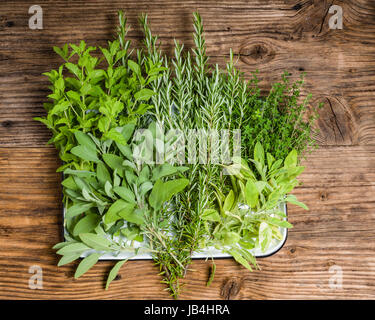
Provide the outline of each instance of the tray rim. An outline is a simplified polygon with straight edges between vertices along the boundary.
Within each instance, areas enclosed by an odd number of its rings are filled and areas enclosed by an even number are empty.
[[[288,228],[280,228],[284,230],[284,235],[282,240],[271,250],[267,250],[266,252],[259,254],[254,254],[255,258],[266,258],[272,256],[282,249],[287,241],[288,235]],[[126,259],[136,261],[141,261],[152,260],[151,254],[147,257],[139,256],[135,256],[128,258],[120,255],[116,256],[110,256],[105,257],[106,254],[102,254],[105,256],[99,258],[99,261],[116,261]],[[223,259],[232,258],[232,256],[228,254],[222,253],[221,252],[214,255],[210,255],[208,254],[204,255],[204,250],[193,254],[191,258],[195,260],[202,259],[206,260],[211,258],[218,259]],[[62,205],[62,211],[63,223],[62,228],[63,238],[65,242],[66,240],[65,235],[67,231],[65,227],[65,213],[66,209],[64,203]],[[285,220],[288,220],[288,211],[287,202],[282,203],[286,216]],[[88,250],[79,257],[83,258],[87,256],[89,252],[95,252],[95,250]],[[205,252],[209,252],[211,248],[207,248]],[[147,255],[146,253],[142,255]]]

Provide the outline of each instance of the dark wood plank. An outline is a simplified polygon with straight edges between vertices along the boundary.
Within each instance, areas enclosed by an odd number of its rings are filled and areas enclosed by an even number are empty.
[[[38,298],[133,299],[169,298],[151,261],[131,261],[120,271],[121,279],[114,281],[110,290],[104,291],[104,279],[111,262],[101,262],[79,280],[73,280],[74,266],[56,267],[57,259],[51,246],[59,241],[62,221],[60,175],[54,172],[59,165],[56,151],[52,147],[44,148],[50,134],[42,125],[33,121],[32,117],[42,115],[48,83],[41,73],[57,67],[61,62],[52,51],[52,46],[85,39],[91,45],[101,46],[114,35],[117,9],[124,9],[132,26],[129,36],[137,47],[142,35],[135,21],[140,13],[147,12],[154,32],[160,35],[163,50],[171,54],[174,37],[191,47],[191,13],[198,9],[203,17],[206,31],[208,53],[213,61],[223,66],[231,47],[238,56],[238,65],[248,78],[253,70],[260,69],[261,88],[266,92],[273,81],[278,81],[282,72],[287,69],[295,79],[303,70],[307,72],[305,94],[312,91],[315,103],[325,101],[325,107],[320,113],[318,142],[325,147],[310,155],[306,163],[307,170],[302,177],[303,184],[294,193],[311,208],[308,212],[290,206],[289,217],[295,228],[291,230],[285,247],[274,256],[259,260],[262,271],[249,273],[230,259],[217,260],[216,278],[208,289],[205,285],[210,264],[200,260],[195,261],[185,280],[184,299],[231,299],[344,298],[374,299],[375,258],[374,254],[375,158],[375,110],[374,106],[375,86],[375,3],[370,0],[346,0],[336,2],[344,9],[344,30],[329,30],[327,11],[332,2],[315,0],[193,1],[94,1],[38,1],[44,11],[44,30],[28,30],[28,8],[35,3],[28,1],[1,1],[0,8],[0,299]],[[28,289],[29,269],[33,264],[43,267],[44,290]],[[331,266],[339,266],[343,272],[343,289],[330,289],[329,284]]]
[[[305,163],[307,168],[301,179],[303,185],[296,189],[295,194],[310,207],[310,211],[305,211],[293,206],[289,206],[289,218],[294,226],[283,249],[274,256],[258,260],[262,270],[251,273],[239,266],[231,259],[217,259],[217,273],[211,287],[206,286],[210,263],[199,259],[194,262],[184,281],[185,287],[181,299],[232,299],[345,298],[374,299],[375,285],[375,240],[374,231],[375,221],[375,146],[326,147],[315,151]],[[61,201],[60,175],[54,172],[58,165],[58,156],[52,148],[0,148],[0,299],[23,298],[61,299],[65,298],[106,299],[167,299],[168,295],[160,281],[157,268],[149,261],[132,261],[127,263],[120,272],[121,279],[115,281],[108,292],[103,289],[105,277],[112,262],[101,262],[79,280],[73,280],[74,264],[57,268],[57,259],[51,247],[60,240],[59,235],[61,228]],[[42,290],[32,290],[28,289],[29,269],[31,265],[40,265],[43,270],[44,285]],[[343,272],[343,288],[334,290],[329,288],[330,268],[334,265],[341,267]]]

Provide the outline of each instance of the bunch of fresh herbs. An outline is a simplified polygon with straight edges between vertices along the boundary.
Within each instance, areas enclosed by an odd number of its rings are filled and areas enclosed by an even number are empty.
[[[124,251],[129,252],[134,255],[144,252],[150,252],[158,263],[163,263],[167,256],[179,263],[173,254],[168,235],[171,210],[167,210],[164,203],[185,187],[189,181],[183,178],[165,181],[165,177],[180,175],[187,168],[171,166],[167,163],[159,165],[142,163],[135,152],[141,148],[132,142],[133,132],[139,119],[153,106],[147,103],[155,93],[148,86],[160,76],[164,68],[143,56],[141,51],[137,50],[137,62],[130,59],[129,42],[124,40],[126,33],[126,20],[120,12],[119,39],[108,43],[108,48],[100,48],[103,57],[99,59],[91,54],[96,48],[88,47],[82,40],[79,46],[71,44],[71,53],[67,45],[53,49],[66,61],[59,69],[46,73],[52,84],[50,98],[53,102],[44,104],[48,113],[45,118],[35,118],[51,129],[53,136],[49,142],[55,144],[64,163],[57,171],[64,171],[63,191],[66,212],[64,222],[66,232],[65,241],[56,245],[57,253],[62,256],[59,265],[67,264],[77,259],[83,254],[89,254],[78,266],[75,277],[81,276],[97,262],[101,255],[108,253],[116,255]],[[121,263],[117,263],[110,274],[108,285]],[[107,66],[103,68],[98,67],[104,60]],[[78,60],[74,63],[70,61],[75,55]]]
[[[285,158],[292,149],[296,150],[299,155],[304,155],[318,146],[313,137],[317,132],[314,124],[318,117],[318,110],[322,107],[322,103],[315,107],[310,106],[311,94],[309,94],[303,100],[300,93],[304,83],[304,74],[301,75],[301,79],[295,82],[291,83],[288,73],[286,71],[282,76],[282,81],[273,85],[269,93],[266,97],[262,97],[259,90],[256,86],[252,89],[252,93],[251,97],[245,105],[244,109],[237,112],[238,116],[241,120],[242,136],[244,149],[243,154],[244,158],[250,159],[257,142],[261,142],[265,150],[278,158]],[[257,78],[254,74],[252,81],[253,84],[257,84]]]
[[[317,110],[313,109],[312,116],[305,120],[309,97],[299,104],[301,80],[288,87],[288,77],[283,75],[283,84],[275,84],[267,97],[261,97],[256,76],[245,82],[244,75],[235,68],[233,52],[230,52],[230,59],[225,70],[220,70],[219,65],[209,65],[206,51],[202,20],[199,14],[194,13],[194,39],[195,47],[191,51],[184,51],[184,46],[175,41],[175,56],[170,59],[159,50],[157,43],[157,37],[153,36],[147,22],[147,15],[141,18],[145,36],[145,46],[154,64],[161,64],[167,68],[162,77],[150,85],[158,94],[151,98],[155,108],[150,111],[158,123],[169,130],[178,129],[185,133],[185,140],[190,142],[189,129],[202,129],[208,135],[214,130],[219,131],[223,129],[227,130],[232,143],[236,128],[241,131],[241,156],[250,163],[250,168],[255,169],[252,156],[256,142],[261,142],[266,153],[274,156],[282,161],[295,148],[299,155],[314,144],[311,135],[313,125],[317,115]],[[215,195],[219,189],[221,193],[229,192],[232,179],[225,176],[221,166],[210,161],[212,147],[207,149],[207,161],[204,165],[197,163],[189,165],[190,170],[185,173],[191,183],[186,190],[175,198],[177,220],[174,226],[175,233],[181,235],[175,239],[175,246],[180,248],[181,261],[185,262],[184,269],[175,269],[179,278],[186,273],[192,254],[204,248],[201,244],[208,233],[202,222],[206,211],[215,206]],[[254,177],[262,178],[257,169]]]
[[[148,103],[152,95],[157,94],[149,88],[150,84],[158,78],[164,69],[160,64],[153,64],[151,60],[143,56],[141,50],[136,51],[136,61],[130,59],[130,40],[124,40],[127,32],[125,16],[120,12],[119,17],[120,23],[118,39],[108,42],[107,48],[100,48],[101,58],[94,56],[95,47],[87,46],[85,42],[81,41],[79,46],[73,44],[65,45],[61,48],[54,47],[54,51],[60,55],[66,62],[57,69],[46,73],[51,83],[50,89],[52,93],[47,96],[52,101],[44,104],[47,114],[45,118],[34,118],[43,123],[51,130],[53,135],[48,143],[54,143],[59,152],[60,159],[66,163],[59,170],[69,167],[82,168],[82,163],[74,152],[69,152],[77,143],[74,133],[79,130],[104,141],[115,141],[119,143],[124,143],[123,139],[116,128],[129,123],[137,124],[139,118],[147,112],[152,106]]]
[[[261,144],[257,141],[251,161],[257,170],[253,172],[245,160],[241,158],[239,167],[235,164],[225,167],[233,177],[231,181],[232,187],[226,196],[218,188],[215,193],[217,202],[215,207],[203,210],[202,218],[207,232],[203,242],[203,247],[212,246],[221,251],[232,255],[236,261],[252,271],[249,261],[257,268],[256,260],[249,250],[259,247],[263,252],[267,250],[274,239],[281,241],[280,227],[285,228],[292,228],[291,224],[286,221],[286,216],[282,208],[285,203],[290,203],[298,205],[307,210],[307,206],[298,201],[295,196],[289,194],[298,184],[297,177],[305,168],[297,165],[297,150],[292,150],[285,159],[276,159],[269,153],[265,153]]]
[[[172,296],[177,297],[180,291],[179,279],[185,276],[193,254],[212,246],[231,255],[248,269],[257,262],[249,250],[256,248],[266,250],[273,239],[280,239],[280,228],[291,228],[279,206],[287,202],[304,206],[289,194],[298,183],[296,178],[304,169],[298,165],[299,157],[316,144],[311,136],[318,109],[308,110],[309,96],[300,103],[302,80],[291,84],[286,73],[281,82],[274,85],[267,97],[261,96],[256,75],[246,82],[243,74],[235,68],[232,50],[225,71],[208,62],[202,21],[199,13],[194,13],[194,48],[190,52],[175,40],[175,57],[168,57],[159,50],[157,37],[152,34],[145,14],[139,19],[144,31],[144,49],[130,50],[130,41],[126,39],[128,29],[124,15],[119,12],[118,38],[99,51],[82,41],[78,46],[73,44],[54,49],[66,62],[56,70],[46,73],[51,83],[50,103],[44,104],[48,116],[35,119],[44,123],[52,132],[50,143],[54,143],[64,164],[57,171],[64,171],[65,241],[56,245],[57,253],[62,256],[58,265],[64,265],[85,256],[78,266],[75,276],[79,277],[92,267],[103,254],[117,255],[126,252],[133,256],[149,252],[158,266]],[[217,147],[210,139],[204,164],[197,158],[183,165],[176,160],[176,152],[182,152],[187,159],[191,156],[184,150],[164,154],[164,164],[150,160],[159,152],[158,143],[174,144],[176,138],[172,132],[182,132],[184,141],[188,141],[194,149],[200,149],[200,142],[192,139],[191,133],[198,129],[206,137],[224,130],[228,135],[227,151],[234,154],[229,164],[218,163],[214,151]],[[114,278],[126,260],[121,260],[115,264],[108,277],[107,287]],[[148,128],[156,145],[149,145],[138,129]],[[241,132],[241,147],[237,156],[234,145],[236,132]],[[171,133],[159,142],[157,133],[160,128]]]

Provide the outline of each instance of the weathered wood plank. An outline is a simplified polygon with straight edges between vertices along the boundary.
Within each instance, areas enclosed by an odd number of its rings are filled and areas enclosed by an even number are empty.
[[[132,29],[128,35],[138,47],[142,36],[136,21],[140,13],[147,12],[154,32],[160,35],[163,51],[172,52],[174,38],[185,42],[187,47],[192,47],[192,32],[191,13],[198,9],[203,16],[207,40],[207,51],[214,61],[223,66],[231,47],[239,57],[238,66],[249,78],[252,71],[259,69],[262,89],[268,90],[271,83],[279,80],[282,72],[287,69],[296,77],[303,71],[307,72],[305,93],[312,92],[317,101],[326,101],[322,115],[326,117],[319,123],[322,133],[319,139],[321,144],[342,145],[373,144],[375,133],[375,115],[374,108],[375,86],[374,81],[375,67],[374,50],[375,36],[375,2],[368,0],[355,0],[340,1],[344,14],[344,30],[329,30],[328,25],[330,2],[314,0],[306,1],[186,1],[182,3],[177,1],[110,1],[97,0],[88,2],[84,1],[39,1],[44,10],[44,30],[28,30],[28,12],[30,1],[2,2],[0,6],[0,121],[0,146],[43,146],[50,136],[44,126],[33,121],[32,117],[44,114],[42,104],[46,99],[48,83],[41,73],[57,67],[61,62],[52,50],[52,45],[62,45],[67,42],[77,43],[81,38],[93,45],[104,45],[107,40],[113,37],[116,26],[116,11],[121,8],[127,13]]]
[[[109,291],[103,290],[105,276],[111,266],[111,262],[101,262],[79,280],[73,280],[74,266],[56,267],[57,259],[51,247],[58,242],[62,224],[60,175],[54,172],[59,165],[56,151],[52,148],[43,148],[50,134],[42,125],[32,121],[32,117],[43,114],[42,103],[48,93],[47,80],[40,74],[62,63],[52,50],[52,46],[85,39],[92,45],[103,45],[115,32],[117,9],[124,9],[133,27],[129,35],[137,47],[142,36],[135,18],[142,12],[147,12],[154,32],[160,35],[163,50],[171,53],[174,38],[185,42],[187,47],[192,47],[191,13],[198,9],[203,17],[206,31],[207,50],[213,61],[223,66],[231,46],[239,57],[238,65],[248,78],[251,72],[259,68],[262,90],[268,90],[271,82],[278,80],[284,70],[290,71],[295,79],[300,72],[307,71],[306,92],[313,92],[316,102],[324,100],[325,106],[321,113],[319,143],[327,146],[311,154],[306,162],[307,170],[302,176],[303,186],[296,189],[295,194],[310,207],[309,213],[294,207],[289,207],[290,221],[296,226],[290,232],[286,246],[275,256],[258,260],[262,270],[250,273],[240,267],[231,259],[218,260],[215,280],[208,289],[206,285],[209,263],[199,260],[194,262],[185,280],[186,286],[181,299],[221,299],[344,298],[374,299],[375,258],[374,254],[375,196],[374,96],[375,52],[375,2],[368,0],[350,0],[337,2],[344,9],[344,30],[328,30],[330,1],[286,1],[282,0],[226,1],[110,1],[38,1],[44,10],[44,30],[28,30],[28,7],[35,3],[28,1],[1,1],[0,6],[0,293],[0,298],[72,298],[133,299],[168,298],[155,268],[150,261],[135,261],[127,263],[120,273],[121,279],[114,281]],[[28,268],[36,264],[44,269],[44,290],[29,290],[28,285]],[[343,272],[343,289],[330,289],[331,266],[339,266]]]
[[[303,186],[297,188],[295,194],[311,208],[308,212],[293,206],[289,206],[289,219],[294,224],[284,248],[274,256],[258,260],[262,270],[251,273],[239,266],[231,259],[217,259],[217,276],[209,288],[205,287],[210,263],[200,260],[194,261],[185,281],[186,286],[181,299],[233,299],[344,298],[373,299],[375,290],[375,237],[373,232],[375,224],[375,146],[347,146],[343,147],[324,147],[311,154],[305,164],[307,168],[301,179]],[[58,260],[51,248],[58,241],[62,223],[60,175],[54,171],[59,165],[56,151],[51,148],[0,148],[0,298],[84,299],[167,299],[168,295],[160,281],[157,268],[149,261],[131,261],[124,266],[120,273],[121,279],[114,281],[109,291],[103,289],[105,277],[110,268],[111,262],[101,262],[79,280],[73,280],[74,264],[58,268],[56,264]],[[29,269],[33,264],[43,267],[44,285],[43,290],[32,290],[28,289]],[[343,273],[343,289],[330,289],[330,266],[340,266]]]

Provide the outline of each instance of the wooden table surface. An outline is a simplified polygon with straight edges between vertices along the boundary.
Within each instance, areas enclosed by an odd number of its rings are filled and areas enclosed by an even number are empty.
[[[118,8],[125,11],[132,26],[129,36],[135,45],[139,44],[141,32],[136,22],[140,13],[147,12],[153,31],[161,36],[163,50],[171,53],[174,38],[184,41],[188,47],[192,45],[192,12],[198,9],[203,17],[207,41],[207,49],[212,61],[224,66],[231,47],[239,57],[238,66],[249,78],[252,71],[259,69],[262,89],[266,91],[287,69],[295,79],[303,71],[307,73],[305,93],[311,91],[316,101],[325,101],[319,122],[320,132],[318,139],[321,147],[304,162],[307,168],[301,179],[304,185],[296,189],[295,194],[311,208],[307,212],[290,205],[289,217],[294,226],[283,249],[274,256],[258,260],[262,271],[249,272],[230,259],[217,260],[216,276],[210,287],[205,287],[211,263],[200,260],[195,260],[184,282],[183,299],[375,299],[375,8],[375,0],[324,1],[320,0],[271,0],[131,1],[2,1],[0,5],[0,299],[169,299],[156,269],[150,261],[134,261],[126,263],[108,291],[103,290],[105,276],[113,263],[101,262],[80,279],[73,280],[74,266],[56,267],[58,259],[51,247],[60,240],[62,217],[60,175],[54,171],[60,164],[54,147],[45,145],[50,136],[47,128],[31,119],[44,114],[42,103],[46,101],[48,81],[41,73],[57,67],[63,61],[52,51],[52,46],[85,39],[90,45],[102,46],[115,35]],[[43,30],[32,30],[28,28],[29,6],[39,4],[43,10]],[[343,30],[329,29],[329,7],[335,3],[343,8]],[[43,289],[29,289],[29,267],[39,265],[43,272]],[[333,282],[342,276],[342,287]]]

